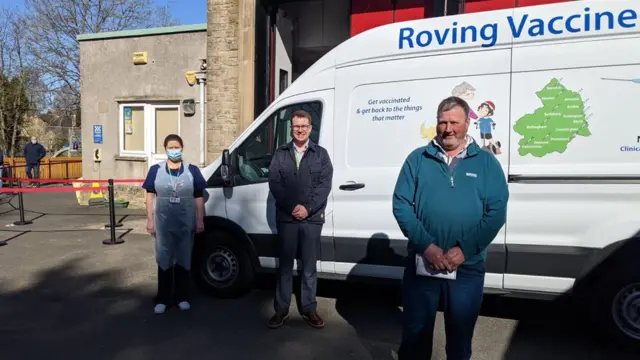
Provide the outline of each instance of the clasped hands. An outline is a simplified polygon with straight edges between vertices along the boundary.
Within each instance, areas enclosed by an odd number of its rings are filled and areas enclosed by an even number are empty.
[[[294,209],[292,213],[292,216],[298,220],[302,220],[304,219],[308,216],[308,212],[306,208],[305,207],[301,205],[297,205]]]
[[[461,247],[454,247],[445,253],[444,253],[442,249],[432,243],[425,251],[424,255],[427,260],[431,265],[434,269],[442,271],[444,270],[451,272],[457,269],[465,260],[465,258],[460,248]]]

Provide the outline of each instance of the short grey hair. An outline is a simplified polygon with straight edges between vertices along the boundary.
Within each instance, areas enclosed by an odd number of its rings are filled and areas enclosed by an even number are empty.
[[[437,113],[437,119],[440,119],[441,114],[444,112],[449,111],[458,106],[462,108],[465,114],[466,118],[469,118],[470,108],[467,102],[463,99],[459,97],[455,96],[451,96],[442,100],[438,106]]]

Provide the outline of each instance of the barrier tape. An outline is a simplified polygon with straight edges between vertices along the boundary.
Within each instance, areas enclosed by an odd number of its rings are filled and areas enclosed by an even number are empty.
[[[109,181],[107,180],[96,180],[74,179],[46,179],[40,178],[36,179],[24,178],[20,178],[20,181],[24,183],[38,183],[42,182],[57,183],[106,183]]]
[[[21,178],[16,178],[0,177],[1,180],[11,181],[15,181],[19,180],[24,183],[35,183],[39,182],[56,183],[108,183],[108,180],[104,180],[98,179],[99,180],[85,179],[49,179],[41,178],[37,179]],[[113,179],[113,183],[143,183],[146,179]]]
[[[25,183],[29,182],[34,183],[40,182],[61,183],[108,183],[108,180],[96,179],[53,179],[33,179],[25,178],[20,180]],[[146,180],[142,179],[113,179],[113,183],[142,183]]]
[[[81,158],[80,160],[64,160],[58,161],[56,160],[45,163],[40,162],[39,166],[43,167],[49,165],[49,164],[54,165],[66,164],[77,163],[82,163],[82,162]],[[8,163],[4,163],[0,164],[1,165],[6,168],[11,167],[15,168],[18,167],[26,167],[30,165],[26,163],[17,163],[19,164],[13,163],[15,164]]]
[[[84,179],[37,179],[6,177],[0,177],[0,180],[17,181],[17,187],[10,187],[0,188],[0,193],[4,193],[17,194],[19,206],[18,207],[20,219],[12,224],[22,226],[32,224],[34,220],[29,220],[25,219],[24,208],[23,193],[44,193],[67,192],[75,192],[82,191],[91,192],[98,194],[105,190],[108,194],[109,222],[106,226],[110,227],[110,238],[102,241],[103,245],[115,245],[125,243],[121,236],[116,238],[115,229],[118,225],[115,219],[114,183],[143,183],[145,179],[110,179],[106,180]],[[22,182],[27,183],[63,183],[67,184],[88,183],[94,184],[98,183],[108,183],[108,186],[104,186],[78,187],[74,186],[70,187],[46,187],[42,188],[24,187],[20,186]]]
[[[32,188],[20,188],[16,187],[12,188],[0,188],[0,193],[34,193],[57,192],[65,192],[88,191],[99,191],[97,190],[108,191],[107,185],[102,187],[83,187],[79,188],[67,187],[54,187]]]

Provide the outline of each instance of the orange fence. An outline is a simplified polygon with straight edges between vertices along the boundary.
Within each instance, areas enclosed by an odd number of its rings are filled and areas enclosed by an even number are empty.
[[[40,164],[40,179],[74,179],[82,177],[82,158],[78,157],[56,157],[54,158],[43,158]],[[27,178],[25,157],[5,157],[4,162],[4,176],[19,178]]]

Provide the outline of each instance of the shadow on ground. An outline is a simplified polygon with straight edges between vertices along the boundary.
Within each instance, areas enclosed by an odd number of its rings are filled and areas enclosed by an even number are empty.
[[[474,359],[535,360],[598,359],[637,360],[638,356],[596,336],[590,329],[585,321],[573,312],[571,303],[565,300],[554,302],[512,298],[488,295],[484,301],[480,322],[486,320],[485,324],[477,327],[474,342]],[[317,295],[336,299],[335,307],[338,314],[354,328],[362,345],[373,359],[395,359],[393,355],[397,348],[401,338],[401,299],[399,286],[387,285],[351,284],[334,281],[320,280]],[[503,325],[508,322],[514,322],[512,334],[502,339],[503,343],[492,341],[497,337],[487,332],[504,332]],[[268,292],[275,283],[271,277],[262,277],[258,286]],[[434,359],[444,359],[444,340],[434,347]],[[502,357],[492,357],[484,349],[492,349],[503,347]],[[443,325],[442,321],[438,321],[436,326]]]
[[[309,355],[310,347],[306,345],[308,338],[312,342],[322,342],[322,337],[305,335],[310,331],[304,328],[286,332],[269,332],[266,328],[267,315],[263,310],[270,305],[267,292],[255,292],[241,299],[223,301],[199,297],[195,301],[198,307],[189,312],[181,313],[175,308],[162,316],[153,315],[151,301],[152,289],[132,289],[124,286],[129,275],[126,270],[87,273],[82,258],[71,258],[62,265],[39,273],[30,286],[17,291],[7,290],[5,284],[0,284],[0,359],[37,359],[48,358],[54,353],[68,359],[307,359],[329,357],[328,351]],[[340,351],[340,343],[333,343],[337,347],[329,351]]]
[[[286,328],[270,332],[265,325],[271,311],[272,278],[260,279],[259,289],[240,299],[222,300],[196,296],[195,307],[191,312],[181,313],[174,309],[163,316],[154,316],[151,311],[152,286],[126,286],[131,275],[128,269],[87,272],[83,257],[71,257],[59,265],[33,275],[27,285],[9,288],[6,281],[0,284],[0,359],[41,359],[57,353],[68,359],[282,359],[350,359],[354,358],[389,359],[399,340],[399,297],[395,288],[321,281],[319,296],[335,298],[337,311],[357,332],[356,338],[349,331],[330,322],[324,331],[316,331],[293,319]],[[581,330],[580,325],[568,316],[566,309],[555,308],[553,304],[488,297],[483,310],[483,316],[521,320],[506,348],[505,360],[546,359],[632,359],[631,355],[605,348]],[[153,284],[153,274],[149,274],[144,283]]]

